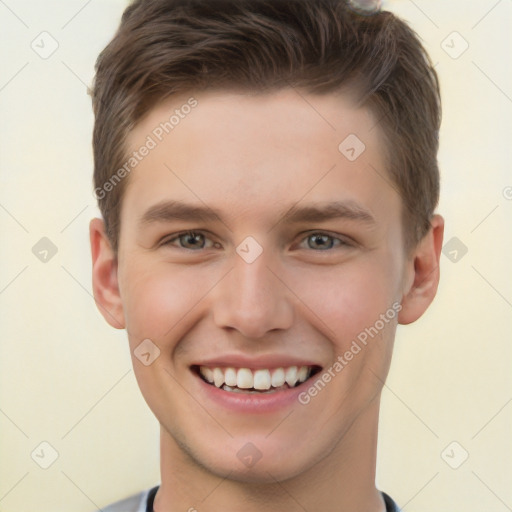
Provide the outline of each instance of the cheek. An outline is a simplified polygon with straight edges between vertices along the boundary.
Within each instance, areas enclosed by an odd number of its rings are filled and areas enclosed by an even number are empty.
[[[141,266],[134,265],[125,271],[124,282],[129,285],[123,290],[124,294],[122,298],[125,310],[126,326],[131,338],[149,338],[155,341],[162,348],[164,343],[175,329],[179,329],[180,323],[194,307],[202,295],[202,289],[197,280],[190,280],[190,272],[155,264]]]
[[[331,415],[341,414],[340,418],[358,414],[358,410],[370,403],[382,387],[390,365],[399,305],[396,301],[396,276],[392,267],[374,258],[366,260],[362,259],[325,272],[314,271],[314,276],[303,276],[301,288],[296,292],[315,314],[310,321],[328,338],[332,345],[331,366],[325,369],[321,377],[329,380],[328,386],[331,391],[328,402],[318,401],[318,407],[325,407]],[[319,417],[322,411],[318,410]]]
[[[294,289],[303,302],[313,311],[323,325],[326,336],[335,343],[337,351],[346,350],[350,343],[362,332],[378,323],[382,335],[386,334],[394,324],[395,313],[392,307],[395,298],[396,278],[392,268],[376,258],[367,258],[345,264],[335,269],[325,267],[302,273],[301,278],[296,280]],[[382,328],[380,318],[388,312],[388,321]],[[318,320],[314,323],[319,324]]]

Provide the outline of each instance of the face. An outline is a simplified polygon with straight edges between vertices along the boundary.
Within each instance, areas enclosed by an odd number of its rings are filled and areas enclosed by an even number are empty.
[[[108,296],[101,289],[100,259],[107,266],[109,250],[106,243],[97,252],[95,294],[109,312],[107,320],[128,332],[135,374],[145,399],[160,422],[170,443],[192,463],[215,474],[256,481],[294,477],[349,446],[351,433],[370,408],[375,407],[389,367],[396,324],[409,321],[402,310],[416,282],[414,256],[406,258],[402,228],[402,201],[388,182],[381,132],[369,110],[354,107],[346,97],[301,95],[291,89],[258,96],[232,92],[195,93],[195,107],[183,109],[189,97],[175,97],[153,109],[129,136],[130,153],[153,140],[155,144],[130,173],[122,205],[119,251]],[[160,128],[178,108],[182,115],[168,134]],[[427,307],[425,303],[411,315],[416,317]]]

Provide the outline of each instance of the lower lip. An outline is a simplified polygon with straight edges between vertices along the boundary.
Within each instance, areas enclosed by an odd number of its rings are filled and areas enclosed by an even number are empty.
[[[194,372],[193,372],[200,385],[200,393],[205,395],[206,401],[215,403],[222,407],[233,411],[246,413],[263,414],[269,413],[281,410],[298,402],[298,396],[306,386],[309,379],[305,382],[296,387],[284,390],[267,393],[242,393],[226,391],[213,385],[207,383]]]

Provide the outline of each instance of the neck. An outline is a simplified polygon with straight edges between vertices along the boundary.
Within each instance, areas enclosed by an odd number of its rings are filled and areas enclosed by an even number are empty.
[[[259,512],[263,509],[267,512],[313,510],[323,510],[327,512],[351,512],[355,510],[363,510],[371,512],[385,512],[385,507],[382,497],[375,487],[375,475],[379,403],[376,399],[358,417],[329,454],[303,472],[287,479],[262,484],[238,481],[230,477],[217,474],[211,469],[198,464],[174,439],[166,430],[161,427],[160,449],[161,463],[161,485],[155,498],[154,507],[155,512],[239,510],[247,512]]]

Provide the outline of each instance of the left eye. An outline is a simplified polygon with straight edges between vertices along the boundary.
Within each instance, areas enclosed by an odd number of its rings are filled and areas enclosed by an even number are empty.
[[[189,231],[173,236],[173,237],[163,241],[161,245],[174,245],[177,240],[182,248],[192,250],[199,250],[209,248],[220,247],[220,245],[212,241],[203,233],[191,231]],[[319,232],[315,232],[302,239],[300,246],[307,240],[307,248],[319,251],[323,251],[342,246],[348,246],[349,244],[341,238],[335,237],[325,233]],[[208,240],[210,244],[208,248],[207,244]]]
[[[338,242],[337,246],[348,246],[349,244],[340,238],[334,237],[328,234],[320,232],[316,232],[309,235],[302,241],[308,241],[308,248],[323,251],[331,249],[335,247],[335,242]]]

